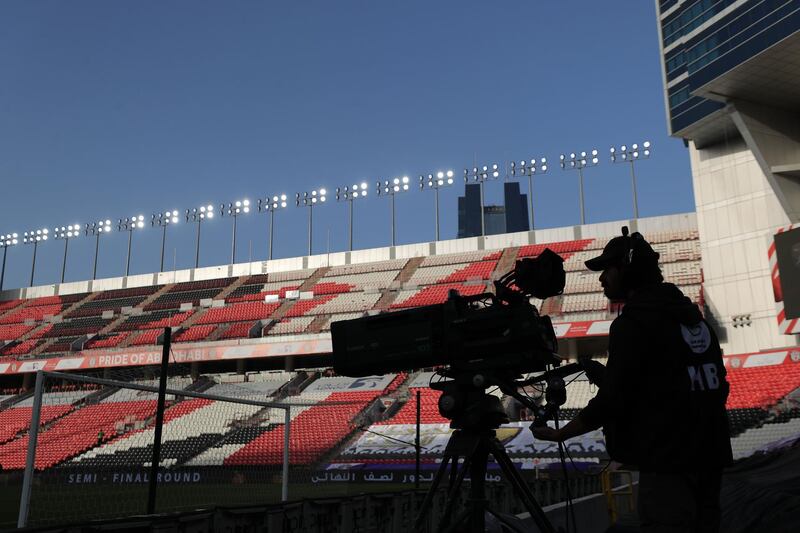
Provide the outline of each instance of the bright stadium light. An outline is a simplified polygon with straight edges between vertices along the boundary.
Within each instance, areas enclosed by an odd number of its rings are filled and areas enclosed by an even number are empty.
[[[270,212],[270,218],[269,240],[268,251],[268,259],[272,261],[273,255],[274,213],[279,209],[283,209],[287,207],[287,194],[280,194],[258,200],[258,212]]]
[[[633,212],[635,220],[639,218],[637,190],[636,184],[635,161],[642,159],[646,159],[650,158],[652,146],[650,141],[644,141],[641,146],[634,144],[630,146],[622,145],[618,147],[612,146],[610,150],[611,163],[630,163],[632,184],[633,204]]]
[[[227,205],[223,204],[220,205],[220,214],[223,216],[227,216],[232,217],[233,221],[232,234],[232,243],[231,264],[235,264],[236,241],[237,225],[237,220],[239,215],[246,214],[250,212],[250,202],[248,199],[244,199],[229,203]]]
[[[87,223],[85,226],[85,235],[92,235],[96,238],[93,266],[92,280],[96,279],[96,274],[99,251],[100,236],[109,233],[112,228],[111,221],[107,219],[105,220],[101,220],[97,222]]]
[[[2,291],[3,286],[5,269],[6,261],[6,256],[8,247],[13,246],[18,244],[18,233],[9,233],[7,234],[0,234],[0,245],[3,249],[3,253],[2,268],[0,271],[0,291]]]
[[[368,194],[368,187],[367,183],[363,182],[359,184],[353,184],[352,186],[336,187],[336,201],[347,201],[349,204],[349,238],[348,242],[349,250],[353,251],[353,204],[354,200],[366,198]]]
[[[69,240],[80,235],[81,231],[81,226],[78,224],[72,224],[74,225],[62,226],[54,228],[53,233],[54,239],[60,239],[64,240],[64,251],[62,265],[61,278],[60,282],[64,284]]]
[[[501,173],[499,164],[494,163],[490,165],[476,166],[471,169],[464,169],[464,179],[465,183],[472,181],[477,182],[480,187],[480,205],[481,227],[481,235],[485,237],[485,224],[484,201],[484,182],[490,180],[497,180]]]
[[[585,150],[579,153],[571,152],[568,157],[564,154],[560,154],[560,165],[563,170],[577,170],[579,175],[579,191],[580,213],[580,221],[581,225],[585,224],[585,209],[584,196],[583,173],[583,169],[588,166],[596,166],[599,162],[598,153],[597,149],[592,149],[588,154]]]
[[[210,219],[214,219],[214,208],[211,204],[201,206],[198,208],[187,209],[185,213],[185,218],[187,222],[192,221],[196,223],[196,247],[195,268],[199,267],[200,244],[201,226],[204,221]]]
[[[30,280],[30,286],[33,287],[37,251],[39,242],[47,241],[49,237],[49,230],[45,228],[43,229],[38,229],[23,233],[23,244],[32,244],[34,248],[33,249],[32,264]]]
[[[161,249],[160,258],[160,272],[164,272],[164,261],[165,249],[166,231],[168,226],[179,223],[179,212],[176,210],[168,210],[159,213],[153,214],[151,218],[151,226],[159,225],[162,229]]]
[[[406,176],[394,178],[390,180],[385,180],[382,184],[380,181],[376,182],[377,196],[391,196],[391,246],[396,246],[396,240],[395,195],[409,191],[410,187],[410,179]]]
[[[308,208],[308,255],[312,255],[313,215],[313,207],[316,205],[325,203],[327,196],[327,191],[323,187],[309,192],[296,193],[296,206],[298,207],[303,206]]]
[[[544,156],[538,159],[533,158],[528,160],[512,161],[510,165],[511,175],[515,177],[522,176],[527,176],[529,184],[528,196],[530,223],[530,231],[535,229],[534,223],[535,221],[533,203],[533,176],[546,173],[548,169],[547,160]]]
[[[126,260],[125,276],[129,276],[129,271],[131,255],[132,237],[133,233],[135,230],[144,228],[145,224],[143,215],[135,215],[131,217],[122,218],[118,220],[118,231],[128,231],[128,242]]]
[[[434,190],[435,194],[435,240],[440,241],[439,208],[439,189],[445,187],[450,186],[454,184],[454,173],[451,169],[444,171],[438,171],[432,174],[424,175],[419,175],[419,186],[421,190],[430,189]]]

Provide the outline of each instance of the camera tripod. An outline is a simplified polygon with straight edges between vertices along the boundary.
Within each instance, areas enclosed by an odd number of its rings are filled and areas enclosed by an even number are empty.
[[[419,531],[431,509],[435,493],[450,468],[448,493],[444,510],[439,527],[439,532],[453,532],[468,531],[472,533],[485,533],[485,512],[490,510],[485,493],[485,479],[489,453],[493,456],[505,477],[509,481],[516,496],[518,496],[541,533],[556,533],[556,528],[552,525],[519,473],[496,435],[500,419],[490,416],[480,416],[481,422],[458,429],[451,435],[445,450],[442,462],[426,495],[415,521],[415,529]],[[464,510],[451,521],[457,497],[463,481],[468,473],[471,478],[470,491]],[[499,520],[513,529],[514,525],[495,514]],[[459,465],[459,458],[463,458],[463,462]],[[490,396],[483,393],[485,398]]]

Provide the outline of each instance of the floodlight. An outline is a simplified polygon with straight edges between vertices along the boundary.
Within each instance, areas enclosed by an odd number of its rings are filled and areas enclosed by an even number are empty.
[[[468,182],[471,176],[473,181],[479,182],[480,188],[480,204],[481,226],[481,235],[485,235],[485,224],[484,201],[484,182],[491,179],[496,179],[500,176],[499,165],[495,163],[488,165],[484,165],[480,167],[473,167],[471,175],[469,171],[465,168],[464,175],[464,181]]]
[[[368,186],[366,182],[362,182],[359,184],[354,184],[351,186],[337,187],[335,190],[336,200],[340,202],[348,202],[349,223],[348,224],[348,248],[351,252],[353,248],[353,201],[357,199],[364,199],[368,194]]]
[[[70,239],[79,235],[81,231],[81,226],[78,224],[70,224],[72,225],[55,227],[52,234],[54,239],[59,239],[64,240],[64,249],[60,282],[63,283],[65,279],[65,274],[69,241]]]
[[[268,212],[270,215],[269,240],[268,243],[268,259],[271,260],[273,255],[274,215],[276,211],[287,207],[287,194],[278,194],[259,199],[257,203],[257,208],[259,213]]]
[[[49,230],[46,228],[28,231],[23,233],[23,244],[32,244],[33,248],[32,263],[30,281],[30,285],[32,288],[34,281],[34,277],[36,260],[38,245],[41,242],[47,241],[49,234]]]
[[[583,187],[583,169],[589,166],[593,166],[599,164],[598,150],[594,148],[588,151],[579,151],[576,156],[576,152],[570,152],[568,163],[564,154],[560,155],[560,165],[563,170],[577,170],[579,175],[579,192],[580,214],[580,223],[585,225],[584,185]]]
[[[301,206],[309,208],[308,227],[308,255],[311,255],[312,251],[313,237],[313,207],[319,203],[325,203],[327,196],[327,192],[325,188],[320,188],[308,192],[296,193],[296,206],[299,207]]]
[[[220,204],[220,215],[232,217],[233,221],[232,228],[232,241],[231,264],[235,263],[236,242],[237,228],[237,220],[239,215],[246,214],[250,212],[250,203],[249,199],[242,199],[227,204],[227,208],[225,204]]]
[[[515,177],[527,176],[529,182],[528,197],[528,208],[530,217],[529,228],[534,229],[534,225],[535,219],[533,205],[533,177],[536,175],[546,173],[548,169],[546,156],[538,159],[532,158],[529,160],[512,161],[510,167],[511,175]],[[562,154],[560,157],[562,167],[563,169],[565,156]]]
[[[5,268],[7,251],[8,251],[8,247],[13,246],[18,244],[18,239],[19,235],[16,233],[7,233],[6,235],[0,234],[0,245],[3,249],[3,253],[2,268],[0,271],[0,291],[2,291],[4,279]]]
[[[395,246],[396,242],[396,235],[395,196],[399,193],[410,191],[410,178],[406,175],[400,177],[396,177],[389,180],[384,180],[383,184],[379,181],[376,182],[376,192],[378,196],[391,196],[391,246]]]
[[[636,185],[635,162],[640,159],[645,159],[650,157],[651,153],[651,145],[650,141],[644,141],[640,147],[638,143],[632,144],[629,149],[627,145],[621,145],[618,150],[615,146],[610,149],[612,163],[630,163],[631,167],[631,177],[633,200],[633,212],[634,218],[639,218],[638,203],[638,198]]]
[[[179,221],[179,212],[176,210],[168,210],[151,215],[151,226],[159,225],[162,228],[161,251],[160,256],[160,272],[164,272],[164,264],[165,244],[167,227],[173,224],[177,224]]]
[[[210,203],[196,208],[186,209],[185,214],[185,219],[187,222],[191,221],[196,223],[196,243],[195,264],[195,268],[199,268],[200,239],[202,222],[205,220],[214,218],[214,207]]]
[[[429,174],[427,176],[419,175],[419,186],[422,191],[426,188],[434,190],[435,196],[435,240],[440,241],[439,220],[439,189],[448,186],[453,185],[454,181],[454,170],[444,170]],[[469,173],[465,168],[465,174]]]

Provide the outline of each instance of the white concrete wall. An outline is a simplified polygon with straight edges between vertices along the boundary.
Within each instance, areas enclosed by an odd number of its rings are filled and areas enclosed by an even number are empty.
[[[269,261],[214,266],[124,277],[110,278],[9,290],[0,293],[0,301],[15,298],[31,298],[59,294],[64,295],[91,291],[99,291],[153,285],[158,285],[228,277],[290,271],[426,256],[433,254],[448,254],[484,250],[488,251],[529,244],[568,241],[582,238],[618,236],[622,225],[634,226],[631,220],[616,221],[580,226],[570,226],[507,234],[411,244],[394,247],[387,247],[281,259]],[[647,235],[646,231],[658,231],[694,229],[695,217],[693,213],[680,214],[640,219],[636,222],[640,231]]]
[[[697,213],[697,223],[700,236],[705,295],[706,301],[718,326],[724,350],[728,353],[740,353],[798,345],[796,336],[779,334],[767,252],[776,228],[789,224],[789,219],[753,155],[742,140],[736,139],[715,147],[698,150],[690,144],[690,153]],[[748,327],[732,328],[731,317],[750,314],[752,325]]]

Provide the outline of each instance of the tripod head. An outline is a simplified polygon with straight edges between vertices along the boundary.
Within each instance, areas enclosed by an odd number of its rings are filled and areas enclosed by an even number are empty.
[[[430,384],[432,389],[443,391],[437,403],[439,411],[442,416],[451,420],[451,428],[456,429],[463,429],[475,431],[490,430],[496,429],[510,421],[498,397],[487,393],[486,389],[493,384],[493,379],[478,373],[469,372],[455,374],[451,379]]]

